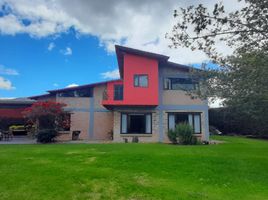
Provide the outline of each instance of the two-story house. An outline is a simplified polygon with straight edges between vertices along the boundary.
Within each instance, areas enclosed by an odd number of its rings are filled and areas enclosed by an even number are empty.
[[[126,138],[131,139],[136,136],[143,142],[163,142],[168,141],[167,134],[168,130],[174,128],[177,123],[186,122],[193,126],[194,132],[202,141],[209,141],[208,120],[208,106],[206,101],[197,98],[193,98],[186,92],[198,86],[198,82],[192,79],[190,73],[190,67],[174,63],[168,61],[169,57],[162,55],[121,46],[115,46],[120,75],[120,79],[68,88],[48,91],[48,94],[30,98],[37,100],[52,100],[67,104],[66,110],[70,111],[71,115],[71,130],[63,133],[59,139],[67,140],[71,138],[71,131],[78,130],[82,131],[79,138],[93,140],[108,140],[112,137],[113,141],[120,142]]]

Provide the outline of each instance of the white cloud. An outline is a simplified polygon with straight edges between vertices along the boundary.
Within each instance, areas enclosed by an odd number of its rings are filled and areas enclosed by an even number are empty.
[[[55,45],[52,41],[51,43],[49,43],[48,47],[48,51],[52,51],[55,47]]]
[[[53,85],[54,87],[58,87],[60,85],[58,83],[54,83]]]
[[[65,49],[60,51],[63,55],[67,56],[72,55],[72,49],[70,47],[66,47]]]
[[[116,70],[109,71],[102,73],[101,74],[102,78],[105,79],[118,79],[120,77],[119,72],[119,70],[118,69],[114,69]]]
[[[19,75],[19,73],[14,69],[8,68],[4,67],[6,66],[0,65],[0,74],[5,75]]]
[[[214,98],[216,99],[211,100],[213,99],[209,99],[208,104],[210,108],[219,108],[225,106],[223,105],[224,99],[218,98]]]
[[[0,91],[1,89],[4,90],[11,90],[16,88],[14,86],[13,88],[11,81],[8,80],[3,78],[3,77],[0,76]]]
[[[195,0],[184,1],[164,0],[166,1],[158,0],[131,1],[125,0],[113,0],[91,1],[78,0],[74,1],[70,0],[60,0],[56,1],[52,0],[8,0],[0,1],[0,10],[3,3],[7,2],[13,12],[0,18],[0,33],[13,35],[19,33],[27,33],[33,37],[43,37],[60,34],[69,30],[69,28],[73,28],[80,34],[97,36],[100,40],[100,44],[106,48],[108,52],[114,51],[114,44],[121,44],[132,47],[164,54],[169,55],[173,61],[185,64],[196,63],[206,60],[208,58],[201,52],[194,52],[185,48],[172,49],[168,48],[169,41],[165,38],[165,33],[169,32],[176,21],[173,17],[173,10],[182,7],[192,4],[198,4],[199,2]],[[229,0],[224,0],[226,11],[239,7],[237,1]],[[217,1],[215,0],[202,0],[203,4],[210,7]],[[221,43],[220,48],[224,53],[229,53],[230,49],[226,48]],[[31,23],[27,25],[23,23],[23,19],[28,19]],[[69,51],[68,55],[71,55],[71,51]]]
[[[75,87],[80,86],[78,84],[74,83],[67,85],[66,88]]]

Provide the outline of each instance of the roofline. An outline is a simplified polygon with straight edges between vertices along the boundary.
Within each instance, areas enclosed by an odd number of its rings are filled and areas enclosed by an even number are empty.
[[[53,95],[51,94],[44,94],[40,95],[37,95],[28,97],[26,98],[33,99],[34,99],[42,97],[49,97]]]
[[[115,79],[117,80],[112,80],[100,82],[88,84],[79,86],[72,87],[59,89],[54,90],[50,90],[46,91],[49,92],[51,94],[58,93],[56,92],[70,91],[78,89],[84,89],[82,88],[92,87],[100,85],[109,83],[110,82],[114,82],[122,80],[120,79]]]
[[[169,56],[164,55],[150,52],[137,49],[127,47],[118,45],[115,45],[115,49],[117,57],[118,65],[119,67],[120,77],[123,78],[123,55],[124,53],[128,53],[131,54],[145,57],[150,58],[157,59],[159,61],[167,61],[169,58]]]
[[[34,103],[36,101],[31,99],[27,100],[23,100],[9,99],[1,99],[0,102],[0,104],[15,104],[26,105],[30,105]]]

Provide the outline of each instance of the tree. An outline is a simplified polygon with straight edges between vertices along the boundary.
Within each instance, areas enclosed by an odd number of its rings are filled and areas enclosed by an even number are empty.
[[[190,48],[193,50],[201,50],[206,53],[208,57],[218,64],[225,64],[224,59],[222,59],[222,55],[218,52],[216,46],[219,41],[223,42],[229,46],[238,49],[242,49],[247,52],[260,49],[267,50],[268,46],[268,1],[266,0],[258,1],[260,0],[244,0],[245,6],[242,8],[233,12],[227,13],[226,14],[223,3],[216,3],[213,10],[209,11],[209,9],[200,4],[197,6],[191,6],[174,11],[174,17],[178,19],[171,32],[172,33],[165,36],[170,39],[172,43],[171,47],[177,48],[181,46]]]
[[[52,101],[47,101],[45,102],[38,102],[34,103],[31,107],[25,109],[24,114],[25,117],[27,118],[36,125],[37,130],[38,134],[37,135],[38,137],[43,139],[45,142],[49,142],[51,140],[56,136],[56,132],[60,130],[65,130],[70,128],[70,120],[68,112],[64,111],[65,104]]]
[[[178,20],[171,33],[166,36],[171,40],[173,48],[184,47],[190,47],[193,51],[198,50],[202,51],[219,67],[215,68],[209,68],[206,64],[201,67],[205,70],[194,72],[203,77],[201,82],[202,88],[195,93],[200,97],[204,98],[211,97],[219,97],[225,99],[224,103],[235,112],[239,123],[240,118],[247,119],[248,124],[252,127],[254,127],[255,133],[268,133],[268,117],[267,113],[268,103],[268,28],[268,0],[261,1],[255,0],[245,0],[243,8],[230,13],[226,13],[223,3],[216,3],[211,11],[201,4],[197,6],[191,6],[174,11],[174,17]],[[231,47],[234,51],[231,56],[225,56],[220,53],[217,48],[217,43],[220,41]]]

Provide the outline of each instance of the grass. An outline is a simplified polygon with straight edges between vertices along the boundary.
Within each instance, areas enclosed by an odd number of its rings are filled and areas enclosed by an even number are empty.
[[[62,200],[73,199],[113,199],[117,200],[124,199],[211,199],[216,200],[225,199],[261,200],[268,199],[268,142],[257,140],[233,137],[217,137],[217,139],[226,140],[225,144],[204,146],[178,146],[163,144],[64,144],[42,145],[0,145],[0,200],[12,199],[25,200],[45,199]]]

